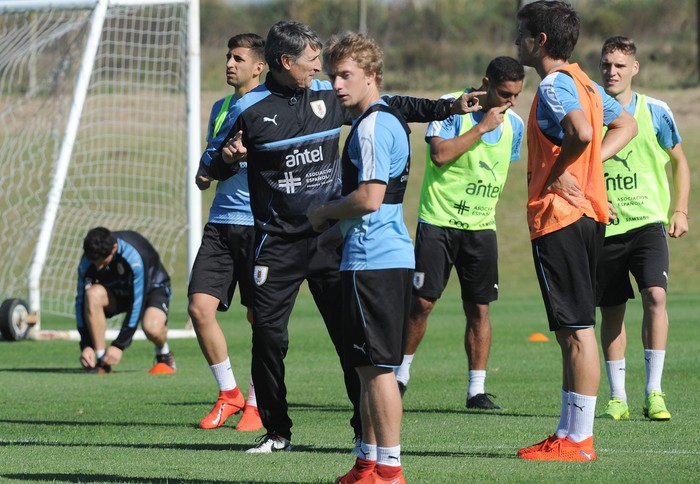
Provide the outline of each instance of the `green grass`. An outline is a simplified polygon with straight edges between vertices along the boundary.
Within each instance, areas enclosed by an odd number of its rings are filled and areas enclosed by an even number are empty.
[[[290,325],[290,349],[287,359],[287,380],[295,451],[281,455],[248,455],[244,453],[259,434],[234,432],[235,416],[223,429],[202,432],[195,425],[208,411],[216,395],[216,385],[195,340],[171,340],[179,368],[176,375],[151,376],[146,371],[152,363],[152,346],[147,342],[135,341],[113,375],[87,375],[79,371],[77,342],[0,342],[0,482],[329,482],[352,466],[350,408],[346,399],[336,358],[308,291],[300,294]],[[462,346],[463,322],[456,284],[452,284],[430,318],[428,332],[412,366],[412,378],[404,402],[402,460],[408,482],[531,482],[554,478],[562,482],[635,482],[652,479],[667,482],[690,482],[697,478],[700,418],[700,378],[697,371],[697,355],[700,349],[696,323],[696,297],[691,294],[671,295],[669,306],[671,328],[664,384],[672,420],[664,423],[648,422],[642,416],[644,370],[639,331],[640,308],[637,300],[629,308],[628,394],[632,419],[627,422],[595,421],[598,462],[588,464],[525,462],[514,457],[517,448],[539,441],[555,429],[559,412],[560,356],[556,342],[528,343],[528,334],[546,331],[544,311],[538,294],[504,296],[492,306],[494,337],[486,388],[505,409],[498,413],[488,414],[465,410],[466,360]],[[222,318],[238,383],[247,391],[251,332],[238,307]],[[607,402],[607,383],[603,375],[598,410]]]

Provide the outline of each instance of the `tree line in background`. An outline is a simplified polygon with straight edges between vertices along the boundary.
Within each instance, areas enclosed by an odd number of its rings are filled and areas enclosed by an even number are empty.
[[[521,1],[515,0],[275,0],[260,3],[232,4],[222,0],[201,0],[201,28],[203,88],[216,90],[222,88],[222,73],[227,39],[236,33],[255,32],[264,37],[272,24],[280,20],[291,19],[306,23],[316,30],[324,41],[334,34],[350,30],[359,31],[361,6],[364,2],[367,33],[378,40],[385,53],[385,90],[389,92],[403,90],[439,90],[478,84],[488,62],[497,55],[515,56],[516,12]],[[626,35],[635,39],[642,68],[635,82],[640,87],[669,89],[692,87],[698,85],[698,70],[696,2],[689,0],[571,0],[582,19],[581,36],[572,60],[578,62],[587,70],[596,69],[603,40],[612,35]]]

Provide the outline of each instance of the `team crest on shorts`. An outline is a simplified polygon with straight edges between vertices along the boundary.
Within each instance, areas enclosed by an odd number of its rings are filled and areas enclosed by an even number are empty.
[[[310,103],[311,108],[314,114],[318,117],[322,119],[325,117],[327,111],[326,108],[325,102],[322,100],[318,100]]]
[[[425,274],[424,272],[415,272],[413,278],[413,285],[415,289],[420,289],[422,288],[424,284]]]
[[[261,286],[266,282],[268,274],[269,266],[264,266],[256,265],[254,268],[254,281],[257,286]]]

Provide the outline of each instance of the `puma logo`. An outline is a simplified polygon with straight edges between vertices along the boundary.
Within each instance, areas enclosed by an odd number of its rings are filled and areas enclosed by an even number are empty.
[[[277,114],[274,114],[276,115],[272,118],[267,117],[263,117],[263,122],[272,122],[276,127],[277,125],[276,120]]]
[[[496,162],[493,167],[490,167],[487,163],[483,161],[479,161],[479,166],[484,169],[488,170],[492,175],[495,181],[496,180],[497,180],[494,170],[495,168],[499,163],[500,162]]]
[[[584,406],[580,406],[574,403],[572,403],[573,406],[577,408],[581,411],[583,412]]]
[[[582,450],[580,452],[581,456],[582,455],[588,459],[588,460],[592,460],[592,451],[591,453],[587,453]]]
[[[366,343],[364,343],[360,346],[356,345],[358,344],[353,344],[353,348],[358,350],[362,352],[362,353],[366,355],[366,352],[365,347]]]
[[[624,158],[618,157],[620,156],[614,155],[612,158],[613,160],[621,162],[625,168],[629,171],[631,171],[627,163],[627,159],[628,159],[632,152],[632,150],[630,150]]]

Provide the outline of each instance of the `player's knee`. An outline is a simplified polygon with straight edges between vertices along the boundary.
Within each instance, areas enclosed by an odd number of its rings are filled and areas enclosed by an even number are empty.
[[[644,302],[645,307],[652,309],[661,309],[665,308],[666,302],[666,291],[661,287],[656,286],[652,287],[646,288],[642,290],[642,298]]]
[[[108,297],[106,289],[100,284],[94,284],[85,290],[85,297],[86,307],[90,310],[101,309],[107,306],[108,302]]]

